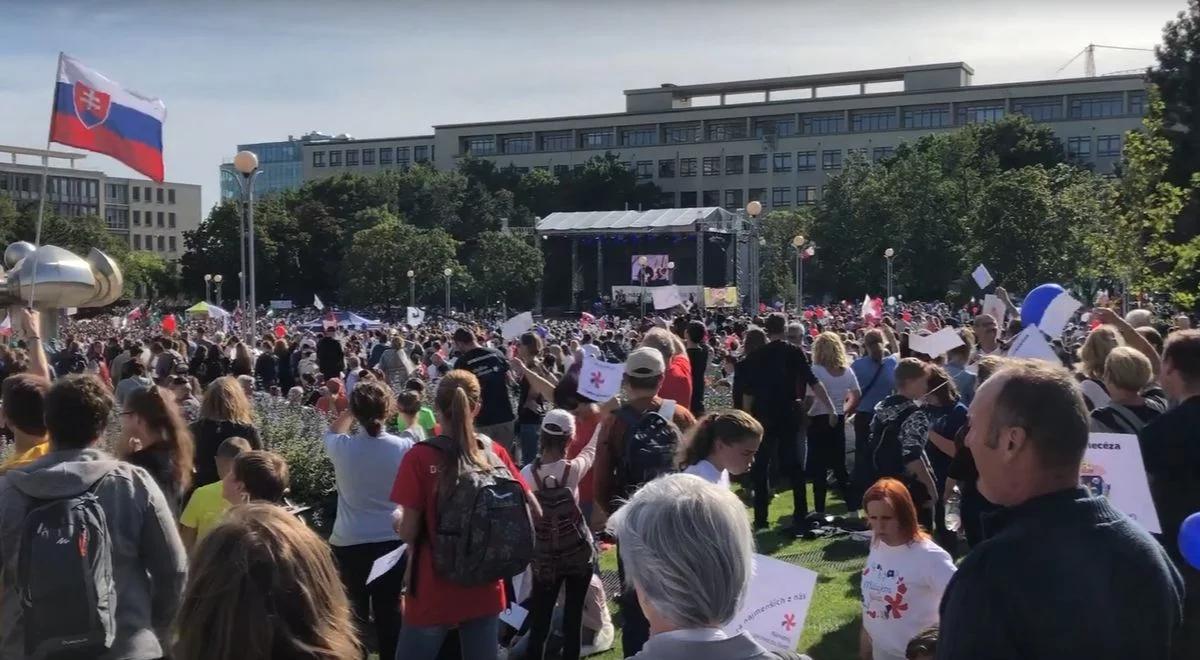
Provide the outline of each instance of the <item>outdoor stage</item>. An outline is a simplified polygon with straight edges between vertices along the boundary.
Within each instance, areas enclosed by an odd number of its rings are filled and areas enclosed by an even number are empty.
[[[590,311],[599,299],[611,306],[614,291],[621,291],[627,307],[637,306],[639,295],[629,296],[630,290],[675,284],[682,290],[695,292],[704,287],[738,286],[746,301],[757,300],[756,279],[748,276],[757,270],[757,229],[744,215],[737,215],[717,207],[641,211],[557,212],[540,219],[536,226],[546,264],[539,299],[540,304],[576,311]],[[638,258],[647,257],[646,264],[640,266]],[[704,304],[701,294],[696,304]]]

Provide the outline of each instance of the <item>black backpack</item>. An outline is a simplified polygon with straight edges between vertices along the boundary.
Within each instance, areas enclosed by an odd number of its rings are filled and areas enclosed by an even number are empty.
[[[24,520],[18,551],[18,566],[15,588],[20,599],[26,656],[33,658],[96,658],[112,647],[117,629],[115,617],[116,595],[112,561],[112,543],[103,509],[94,491],[96,484],[88,491],[62,499],[48,500],[31,498]]]
[[[526,507],[525,490],[504,464],[492,451],[489,440],[484,442],[484,452],[489,462],[489,468],[460,473],[453,489],[443,497],[439,493],[437,517],[432,545],[435,571],[443,578],[462,586],[478,586],[513,577],[523,572],[533,558],[534,546],[532,524]],[[444,453],[454,451],[453,439],[443,436],[424,441]]]
[[[629,405],[621,407],[616,414],[626,425],[624,440],[624,458],[621,470],[623,489],[622,497],[628,498],[641,486],[664,474],[675,472],[675,456],[682,433],[672,420],[677,403],[671,400],[664,400],[658,410],[650,410],[640,413]]]
[[[544,581],[551,581],[560,576],[586,574],[592,571],[593,550],[592,539],[575,495],[568,486],[571,464],[566,463],[561,482],[550,474],[539,482],[534,493],[541,507],[541,516],[534,525],[535,543],[532,567],[535,576]],[[535,482],[541,468],[540,459],[535,459],[531,469]]]
[[[869,454],[871,458],[872,472],[872,482],[884,477],[899,478],[904,477],[905,469],[903,458],[903,450],[900,440],[900,436],[905,420],[919,408],[913,406],[899,414],[897,418],[881,426],[870,433],[869,444]]]

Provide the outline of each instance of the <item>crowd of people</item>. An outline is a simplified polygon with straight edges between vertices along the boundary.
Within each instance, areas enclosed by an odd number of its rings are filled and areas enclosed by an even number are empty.
[[[502,337],[494,314],[429,320],[415,327],[387,318],[378,327],[300,329],[301,315],[263,318],[255,329],[193,321],[168,333],[156,325],[72,321],[47,353],[36,311],[11,309],[14,344],[0,349],[0,419],[11,442],[0,470],[0,658],[358,658],[371,651],[396,660],[580,657],[612,648],[616,634],[598,569],[599,554],[615,543],[620,577],[620,637],[626,658],[800,658],[724,627],[743,604],[753,573],[756,534],[774,524],[788,537],[812,538],[837,527],[869,530],[871,541],[862,574],[861,658],[1182,658],[1200,655],[1200,571],[1184,562],[1176,538],[1184,518],[1200,509],[1200,338],[1188,316],[1093,308],[1052,342],[1060,364],[1005,355],[1021,326],[1018,308],[1001,291],[1007,319],[984,314],[977,304],[903,303],[869,314],[852,302],[753,315],[697,310],[672,316],[543,320],[517,337]],[[316,409],[329,421],[321,443],[336,476],[336,516],[327,539],[306,524],[289,496],[289,465],[264,442],[253,402],[265,396]],[[1081,483],[1080,470],[1090,431],[1137,435],[1163,533],[1156,538]],[[621,391],[608,401],[582,395],[587,358],[624,365]],[[920,354],[913,339],[951,327],[962,343],[941,356]],[[793,514],[772,522],[771,499],[789,489]],[[529,614],[514,627],[499,622],[516,604]],[[830,516],[831,491],[848,506],[848,516]],[[399,558],[379,574],[377,560],[397,554]]]

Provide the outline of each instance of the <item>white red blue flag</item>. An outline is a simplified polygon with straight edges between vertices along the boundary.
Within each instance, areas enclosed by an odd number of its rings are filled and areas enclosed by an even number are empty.
[[[162,131],[166,113],[164,101],[147,97],[126,88],[64,54],[60,54],[50,134],[50,141],[108,155],[155,181],[162,182],[164,177]]]

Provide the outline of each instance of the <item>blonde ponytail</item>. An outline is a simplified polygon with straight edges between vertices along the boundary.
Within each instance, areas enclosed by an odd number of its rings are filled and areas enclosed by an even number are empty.
[[[452,488],[458,476],[465,471],[486,468],[489,464],[482,445],[476,437],[473,409],[480,401],[481,389],[477,378],[470,372],[456,369],[449,372],[441,379],[435,397],[435,404],[444,421],[443,430],[446,436],[453,440],[452,449],[445,457],[440,472],[441,477],[439,485],[443,493]]]

